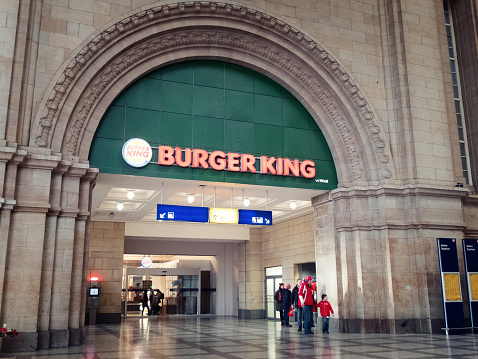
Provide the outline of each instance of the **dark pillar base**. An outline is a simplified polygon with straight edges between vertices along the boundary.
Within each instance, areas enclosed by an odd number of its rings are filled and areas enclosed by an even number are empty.
[[[3,352],[26,352],[33,351],[37,350],[38,334],[37,332],[24,332],[15,337],[8,337],[4,338],[1,350]]]
[[[81,333],[79,328],[70,328],[69,331],[69,346],[73,346],[80,345],[81,339]]]
[[[345,319],[339,318],[339,331],[345,333],[392,333],[399,334],[414,333],[431,334],[429,333],[437,334],[442,333],[441,329],[443,321],[438,319],[417,319],[413,318],[409,319],[359,319],[355,318],[349,319]]]
[[[86,330],[84,326],[80,328],[80,344],[84,344],[86,339]]]
[[[40,349],[46,349],[50,348],[50,331],[48,330],[40,330],[42,331],[38,331],[38,339],[37,348]]]
[[[241,319],[264,319],[266,318],[266,314],[265,310],[260,309],[258,310],[251,310],[239,309],[238,312],[238,318]]]
[[[51,330],[50,333],[50,348],[65,348],[69,346],[69,330]]]

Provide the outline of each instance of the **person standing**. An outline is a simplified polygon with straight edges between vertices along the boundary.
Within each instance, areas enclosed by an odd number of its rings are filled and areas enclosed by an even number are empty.
[[[282,295],[282,291],[284,288],[284,283],[279,283],[279,289],[275,292],[274,297],[275,303],[275,307],[276,311],[279,311],[281,323],[281,325],[284,325],[284,315],[283,306]]]
[[[303,281],[299,278],[297,281],[297,285],[293,288],[292,292],[293,306],[295,308],[297,308],[298,331],[302,331],[303,325],[303,309],[301,305],[299,303],[299,292],[302,282]]]
[[[147,313],[149,316],[150,312],[149,301],[148,295],[148,291],[146,290],[143,291],[142,304],[142,309],[141,314],[143,317],[144,310],[147,309]]]
[[[312,289],[311,284],[313,279],[311,276],[307,276],[299,291],[299,302],[303,301],[302,302],[302,306],[304,313],[304,334],[314,334],[311,330],[312,319],[313,311],[313,305],[314,305]]]
[[[284,325],[287,327],[291,327],[293,326],[289,324],[289,310],[291,309],[292,303],[292,294],[290,290],[291,286],[289,283],[286,283],[283,290],[282,288],[282,300],[283,304],[284,320]]]
[[[322,294],[321,298],[322,298],[318,305],[320,309],[320,313],[323,319],[322,323],[322,332],[328,334],[329,334],[329,320],[330,314],[331,312],[333,317],[334,316],[334,312],[329,302],[328,303],[328,298],[326,294]]]

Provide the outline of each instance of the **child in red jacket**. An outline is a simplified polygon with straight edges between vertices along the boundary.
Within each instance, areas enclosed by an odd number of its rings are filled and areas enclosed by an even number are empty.
[[[333,317],[334,316],[334,312],[330,304],[327,299],[328,299],[326,294],[322,294],[322,299],[317,305],[320,309],[320,313],[323,319],[322,332],[327,334],[329,333],[328,328],[329,330],[329,320],[330,314],[331,312]]]

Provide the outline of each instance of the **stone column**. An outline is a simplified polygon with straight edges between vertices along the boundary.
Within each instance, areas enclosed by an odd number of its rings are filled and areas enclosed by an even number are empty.
[[[62,161],[61,165],[69,165],[68,171],[62,176],[61,201],[60,199],[61,209],[57,221],[57,225],[53,272],[52,293],[52,297],[50,311],[50,347],[67,347],[69,344],[69,332],[70,296],[72,289],[75,295],[80,295],[82,258],[84,236],[80,235],[76,232],[76,225],[79,208],[80,179],[87,171],[89,165],[76,163],[73,164]],[[79,339],[79,330],[78,313],[76,317],[77,321],[75,334]],[[74,311],[80,312],[79,301],[76,308],[71,308]],[[81,259],[77,259],[77,254]],[[73,341],[77,341],[74,337]]]
[[[328,199],[326,195],[313,198],[316,227],[317,259],[318,268],[326,268],[327,274],[322,278],[326,285],[330,300],[336,292],[338,297],[339,329],[344,332],[428,333],[440,331],[440,323],[442,319],[440,281],[436,245],[436,237],[461,238],[463,234],[462,199],[466,194],[464,190],[443,187],[399,186],[339,188],[331,192]]]
[[[79,345],[82,341],[83,337],[81,332],[84,322],[84,317],[81,316],[82,308],[85,304],[83,295],[87,294],[83,290],[87,281],[83,281],[86,230],[87,222],[90,214],[89,209],[90,209],[91,181],[95,179],[98,171],[89,170],[84,177],[81,178],[79,190],[79,204],[78,202],[79,213],[75,223],[74,254],[72,267],[71,286],[69,312],[69,320],[68,324],[69,330],[69,345]],[[75,175],[82,173],[78,167]],[[87,169],[87,166],[82,165],[82,169]]]
[[[244,319],[254,319],[265,318],[264,277],[264,271],[262,263],[262,238],[260,229],[251,229],[250,240],[244,243],[239,245],[239,304],[238,317]]]
[[[3,290],[5,270],[9,232],[11,217],[11,211],[15,202],[15,185],[18,163],[22,161],[26,153],[22,155],[18,155],[16,147],[6,146],[6,142],[1,144],[5,146],[0,147],[0,178],[3,179],[3,184],[0,188],[0,314],[3,294]]]
[[[10,351],[37,350],[37,329],[39,302],[38,298],[40,294],[43,246],[44,242],[46,214],[50,206],[49,202],[51,179],[51,173],[58,163],[61,157],[52,155],[48,150],[36,150],[36,153],[29,153],[20,164],[17,171],[15,181],[15,202],[10,218],[6,257],[2,303],[1,322],[18,330],[21,334],[13,341],[4,341],[3,350]]]
[[[52,175],[50,195],[50,200],[51,206],[48,212],[46,220],[45,238],[43,250],[42,276],[41,281],[41,287],[39,303],[38,324],[38,349],[45,349],[50,347],[50,315],[53,273],[53,269],[55,253],[56,233],[58,218],[61,209],[60,205],[62,176],[69,166],[62,166],[56,169]]]

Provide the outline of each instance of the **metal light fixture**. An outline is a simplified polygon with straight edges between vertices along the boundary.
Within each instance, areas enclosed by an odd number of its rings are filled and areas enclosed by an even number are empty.
[[[135,195],[134,191],[130,190],[128,191],[127,192],[127,198],[131,200],[135,197]]]
[[[187,199],[188,201],[188,203],[192,204],[194,201],[195,200],[194,195],[188,195]]]
[[[291,201],[290,204],[290,208],[293,210],[295,210],[297,206],[297,203],[295,201]]]
[[[124,208],[124,204],[120,202],[117,204],[117,207],[118,211],[122,211]]]

